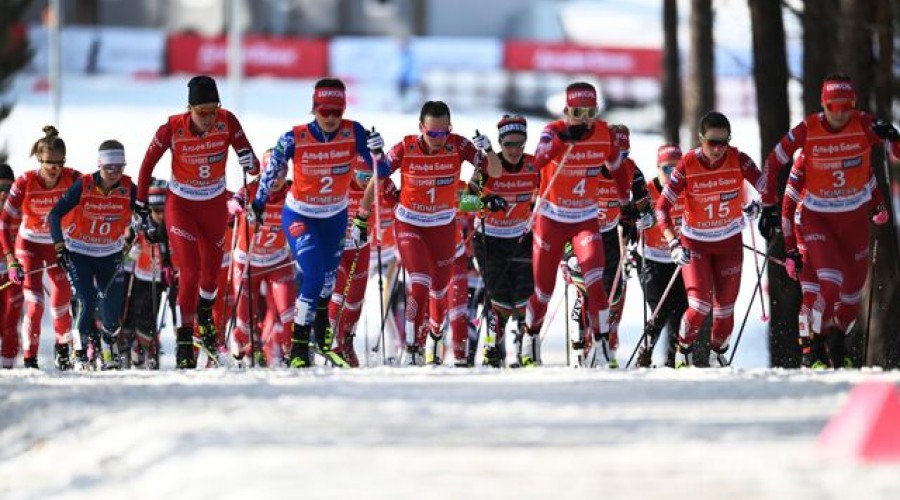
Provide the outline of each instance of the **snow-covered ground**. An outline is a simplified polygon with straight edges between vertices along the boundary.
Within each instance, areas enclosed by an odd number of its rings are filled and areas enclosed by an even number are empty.
[[[173,372],[171,329],[163,331],[163,371],[61,375],[52,368],[50,334],[42,340],[42,371],[16,370],[0,373],[0,498],[92,497],[350,497],[369,498],[553,497],[708,498],[895,498],[900,486],[900,465],[877,466],[825,461],[814,439],[856,383],[878,379],[900,383],[900,373],[861,372],[817,373],[768,370],[767,333],[756,300],[733,369],[596,371],[565,369],[564,313],[555,314],[545,339],[545,368],[515,371],[377,368],[343,372],[322,368],[307,372],[220,369],[190,373]],[[112,137],[124,142],[133,176],[156,127],[184,106],[186,77],[147,81],[72,77],[66,83],[60,129],[69,147],[69,167],[91,171],[99,142]],[[239,115],[256,150],[261,151],[295,123],[308,119],[311,82],[248,81]],[[36,166],[27,151],[51,117],[46,93],[32,92],[32,80],[23,79],[17,88],[18,106],[0,129],[0,143],[5,143],[17,173]],[[395,96],[378,89],[353,89],[349,116],[378,128],[390,143],[416,130],[417,116],[383,111]],[[639,336],[643,318],[639,288],[633,277],[621,330],[620,361],[624,364]],[[454,113],[455,132],[493,131],[502,110]],[[659,136],[634,135],[631,154],[651,178]],[[758,153],[757,129],[751,121],[735,119],[734,143],[755,158]],[[755,286],[753,258],[745,253],[744,280],[736,309],[738,327]],[[532,119],[529,149],[533,149],[542,122]],[[369,319],[363,326],[374,339],[377,320]],[[241,182],[236,164],[228,183],[235,187]],[[551,313],[562,298],[561,285],[550,303]],[[168,161],[164,158],[155,171],[167,177]]]

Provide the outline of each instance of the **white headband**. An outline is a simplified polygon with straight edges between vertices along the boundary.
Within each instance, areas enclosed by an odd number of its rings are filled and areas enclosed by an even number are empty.
[[[105,150],[99,151],[98,160],[99,165],[107,165],[111,164],[116,165],[126,165],[124,149],[112,149],[110,150]]]

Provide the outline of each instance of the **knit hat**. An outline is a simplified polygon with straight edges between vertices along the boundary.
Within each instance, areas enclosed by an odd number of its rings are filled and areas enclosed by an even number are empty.
[[[8,180],[13,181],[15,180],[15,176],[11,166],[3,162],[0,166],[0,180]]]
[[[148,202],[149,206],[161,206],[165,205],[167,190],[167,181],[160,179],[152,179],[148,192]]]
[[[188,100],[189,104],[193,106],[212,103],[219,104],[220,100],[215,80],[208,76],[202,75],[193,77],[188,83],[189,93]]]
[[[507,115],[509,114],[503,116],[497,124],[498,132],[498,139],[502,142],[505,136],[509,134],[521,134],[527,136],[527,123],[525,118],[520,115]]]
[[[682,152],[678,145],[670,144],[666,144],[658,147],[657,160],[657,165],[661,165],[661,164],[679,161],[682,157]]]

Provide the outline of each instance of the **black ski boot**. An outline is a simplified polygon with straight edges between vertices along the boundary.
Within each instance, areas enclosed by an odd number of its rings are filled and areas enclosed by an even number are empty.
[[[63,343],[61,344],[55,344],[55,362],[56,368],[60,371],[67,371],[72,369],[73,365],[70,356],[70,349],[68,343]]]
[[[198,319],[198,328],[202,345],[200,347],[205,351],[208,358],[208,366],[214,365],[216,366],[220,365],[218,354],[218,350],[217,333],[213,317],[214,299],[205,299],[201,297],[199,300],[197,317]]]
[[[292,368],[307,368],[312,367],[312,362],[310,354],[310,334],[311,326],[294,323],[291,342],[292,342],[290,356],[290,361],[289,366]]]
[[[197,364],[193,344],[193,328],[189,326],[185,327],[179,327],[176,332],[176,369],[195,369]]]

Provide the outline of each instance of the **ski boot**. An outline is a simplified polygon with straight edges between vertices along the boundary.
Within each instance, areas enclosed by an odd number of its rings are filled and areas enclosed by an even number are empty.
[[[728,349],[728,345],[720,347],[722,348],[716,349],[711,347],[709,355],[709,368],[722,368],[730,366],[727,356],[725,354]]]
[[[425,350],[424,346],[410,345],[406,347],[404,364],[407,366],[424,366],[426,362]]]
[[[689,346],[682,344],[679,341],[675,357],[675,368],[677,369],[689,367],[693,366],[692,351],[692,346]]]
[[[589,351],[585,354],[585,365],[590,368],[595,368],[610,367],[611,363],[610,359],[609,340],[609,333],[598,333],[594,335]]]
[[[519,359],[519,364],[523,367],[539,366],[542,364],[541,357],[541,346],[540,329],[534,330],[529,329],[522,337],[520,346]]]
[[[346,361],[349,366],[355,368],[359,368],[359,361],[354,348],[354,335],[350,334],[345,334],[339,338],[337,347],[333,350],[336,354]]]
[[[214,299],[205,299],[201,297],[199,301],[197,314],[198,330],[200,338],[197,347],[205,353],[207,357],[207,368],[221,365],[218,354],[218,348],[217,333],[212,313],[214,305]]]
[[[72,362],[70,356],[70,349],[68,343],[55,344],[55,362],[56,368],[60,371],[67,371],[72,369]]]
[[[337,353],[333,350],[334,338],[334,333],[328,315],[328,300],[322,299],[319,303],[313,323],[312,330],[315,340],[315,351],[324,358],[326,362],[336,367],[348,368],[349,364]]]
[[[439,366],[443,364],[444,350],[444,338],[442,333],[431,331],[428,336],[430,342],[427,343],[426,356],[425,363],[429,365]]]
[[[313,366],[310,354],[310,334],[311,326],[294,323],[291,340],[291,345],[289,367],[294,368],[308,368]]]
[[[177,328],[176,333],[176,369],[195,369],[197,365],[196,357],[194,352],[193,331],[191,326]]]
[[[801,367],[806,368],[811,368],[815,360],[813,356],[812,347],[812,343],[809,337],[799,337],[799,342],[801,354]]]
[[[38,361],[37,360],[37,355],[29,357],[25,357],[23,360],[23,366],[26,368],[39,369]]]
[[[89,371],[92,369],[90,363],[87,349],[79,349],[74,352],[74,370],[82,372]]]
[[[117,332],[115,333],[108,332],[104,329],[102,337],[101,348],[101,370],[118,370],[120,366],[118,338]]]

